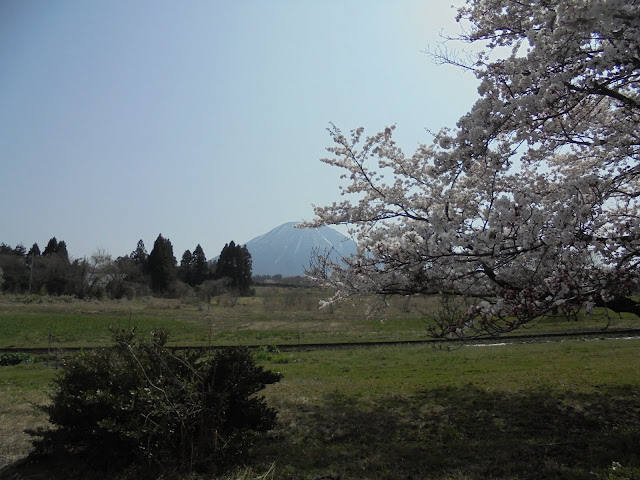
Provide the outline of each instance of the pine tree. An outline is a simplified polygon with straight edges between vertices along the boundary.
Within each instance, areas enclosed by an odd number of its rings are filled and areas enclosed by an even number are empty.
[[[217,265],[216,274],[216,278],[228,278],[230,287],[238,290],[240,294],[245,295],[249,292],[251,281],[252,260],[251,256],[246,246],[240,246],[231,241],[228,245],[227,243],[221,252]]]
[[[37,243],[34,243],[31,248],[27,254],[28,257],[39,257],[41,254],[40,249]]]
[[[193,266],[192,264],[193,260],[193,256],[189,249],[183,253],[180,265],[178,275],[181,280],[191,286],[194,286],[193,281]]]
[[[68,264],[70,262],[66,244],[67,243],[63,241],[59,241],[57,246],[56,249],[56,253],[59,257],[64,262]]]
[[[137,244],[136,248],[130,255],[130,257],[134,262],[137,266],[139,266],[142,272],[146,271],[148,259],[149,256],[146,250],[144,243],[142,239],[140,239]]]
[[[74,293],[71,281],[74,274],[73,270],[73,266],[70,262],[65,241],[58,241],[56,237],[52,237],[42,253],[42,275],[41,282],[46,289],[47,293],[54,295],[58,295]]]
[[[199,285],[203,283],[207,278],[208,274],[208,265],[207,260],[202,248],[199,243],[194,250],[192,256],[192,262],[193,286]]]
[[[55,236],[49,240],[49,241],[47,245],[42,253],[42,256],[46,256],[55,254],[57,252],[58,242]]]
[[[42,256],[48,256],[55,255],[65,263],[69,263],[69,258],[67,249],[66,242],[62,241],[57,241],[56,237],[52,237],[49,241],[45,249],[42,253]]]
[[[148,260],[148,270],[151,277],[151,287],[154,292],[159,293],[163,293],[167,291],[175,279],[176,275],[176,260],[173,253],[173,248],[169,239],[166,239],[160,234],[156,240],[153,249],[149,255]]]

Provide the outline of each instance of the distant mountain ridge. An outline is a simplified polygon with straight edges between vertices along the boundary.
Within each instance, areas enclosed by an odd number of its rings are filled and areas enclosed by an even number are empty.
[[[253,275],[269,275],[298,276],[304,275],[304,271],[309,268],[313,251],[318,250],[322,253],[331,253],[331,257],[335,260],[352,255],[356,252],[356,245],[353,240],[330,227],[310,228],[300,229],[294,227],[299,222],[288,222],[277,227],[264,234],[254,238],[245,244],[252,257],[252,269]]]

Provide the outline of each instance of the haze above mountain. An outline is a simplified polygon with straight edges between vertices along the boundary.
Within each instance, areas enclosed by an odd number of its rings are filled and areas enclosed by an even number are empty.
[[[279,226],[264,234],[254,238],[245,244],[251,254],[253,264],[252,269],[253,275],[267,275],[298,276],[304,275],[304,271],[309,268],[313,251],[316,250],[323,254],[330,253],[331,257],[336,260],[356,253],[356,245],[354,241],[332,228],[325,226],[313,229],[299,229],[294,226],[299,222],[289,222]]]

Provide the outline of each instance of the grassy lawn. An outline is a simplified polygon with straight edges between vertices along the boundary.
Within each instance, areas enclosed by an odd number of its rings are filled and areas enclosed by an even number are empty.
[[[640,341],[620,339],[498,346],[464,347],[449,353],[426,346],[380,347],[281,353],[259,360],[266,367],[283,372],[285,378],[265,391],[268,401],[280,411],[277,428],[259,443],[247,466],[254,472],[270,472],[270,479],[393,479],[404,478],[453,479],[561,478],[630,479],[640,476]],[[29,408],[29,402],[42,402],[47,383],[56,372],[40,363],[0,368],[0,438],[5,439],[0,453],[6,464],[28,452],[28,440],[21,430],[44,420]],[[11,478],[37,478],[22,470]]]

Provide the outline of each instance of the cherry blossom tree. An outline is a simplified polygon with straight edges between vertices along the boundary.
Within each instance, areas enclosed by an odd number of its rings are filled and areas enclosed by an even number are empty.
[[[323,162],[340,168],[347,183],[342,189],[343,201],[315,209],[316,218],[306,226],[347,224],[359,247],[358,254],[346,260],[346,266],[318,256],[309,274],[337,288],[333,302],[355,295],[389,295],[439,292],[469,298],[468,307],[458,316],[436,319],[430,333],[437,338],[455,335],[492,335],[510,331],[554,312],[570,314],[584,307],[603,306],[614,312],[630,312],[640,315],[640,305],[633,297],[640,289],[640,2],[625,0],[469,0],[458,12],[458,18],[472,26],[458,39],[482,47],[474,60],[464,63],[446,53],[432,53],[436,60],[473,70],[479,81],[479,98],[454,129],[443,129],[434,135],[434,143],[420,146],[407,157],[393,139],[395,125],[367,138],[361,127],[346,134],[333,125],[329,130],[334,143]]]

